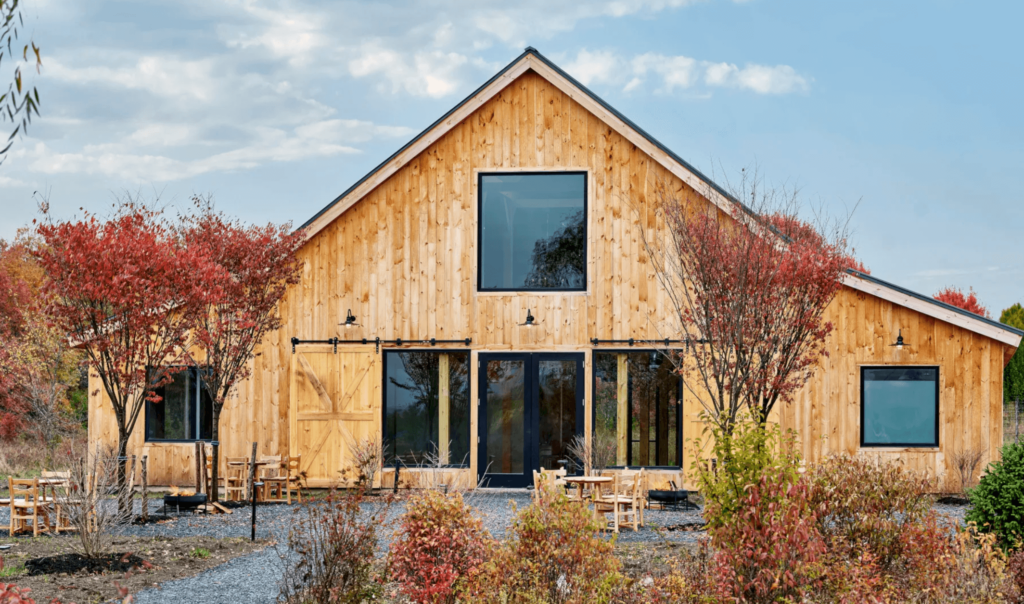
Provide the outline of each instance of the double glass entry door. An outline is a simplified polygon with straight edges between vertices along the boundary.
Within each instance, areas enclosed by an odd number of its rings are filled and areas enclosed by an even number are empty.
[[[524,487],[532,482],[532,471],[541,468],[559,468],[559,462],[568,458],[568,448],[575,436],[583,434],[584,426],[583,404],[584,396],[583,353],[481,353],[479,359],[480,412],[479,417],[480,435],[478,469],[486,487]]]

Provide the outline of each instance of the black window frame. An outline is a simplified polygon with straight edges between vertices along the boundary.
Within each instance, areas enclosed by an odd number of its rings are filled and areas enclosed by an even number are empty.
[[[212,442],[212,424],[211,426],[211,438],[192,438],[180,439],[158,438],[151,438],[149,430],[149,415],[152,403],[148,400],[144,402],[143,419],[143,424],[144,442],[149,443],[181,443]],[[196,383],[196,394],[197,398],[195,406],[197,414],[197,420],[201,420],[202,416],[202,400],[205,390],[202,384],[201,376],[204,372],[203,368],[192,365],[172,365],[172,367],[179,367],[184,368],[174,373],[192,372]],[[197,423],[196,430],[197,434],[202,434],[202,429]],[[212,421],[212,407],[213,403],[211,399],[211,423]]]
[[[467,411],[470,415],[467,424],[467,443],[469,447],[464,463],[453,463],[445,464],[442,468],[461,469],[467,469],[471,467],[473,426],[472,425],[472,411],[474,403],[472,399],[472,353],[470,349],[429,348],[415,348],[381,347],[381,362],[381,435],[382,439],[387,438],[387,390],[388,380],[387,363],[388,353],[422,352],[440,354],[466,354],[467,374]],[[382,468],[394,469],[396,465],[392,456],[391,460],[382,458]],[[403,461],[401,465],[405,468],[414,468],[435,467],[421,464],[407,464]],[[382,456],[386,451],[386,447],[382,446]]]
[[[861,365],[860,370],[860,448],[912,448],[929,449],[940,448],[940,429],[941,367],[937,365]],[[935,369],[935,421],[934,438],[932,443],[869,443],[865,441],[865,372],[872,369]]]
[[[524,292],[545,293],[588,292],[589,281],[589,170],[569,170],[545,171],[526,171],[479,171],[477,177],[477,265],[476,278],[477,292],[490,293],[507,293]],[[584,239],[583,246],[584,262],[583,287],[576,288],[484,288],[482,284],[483,248],[481,244],[483,237],[483,192],[482,181],[485,176],[494,176],[511,175],[520,176],[543,175],[566,175],[569,174],[584,175],[583,186]]]
[[[685,443],[684,432],[684,398],[685,386],[683,376],[679,375],[679,407],[677,415],[678,428],[677,426],[676,446],[679,453],[680,461],[679,466],[671,465],[610,465],[607,469],[638,468],[657,470],[684,470],[685,452],[683,448]],[[597,386],[596,355],[600,353],[617,354],[648,353],[663,354],[661,350],[655,349],[636,348],[624,349],[594,348],[592,352],[591,364],[592,380],[591,395],[592,399],[589,403],[591,410],[591,431],[596,430],[597,421],[596,414],[597,409],[596,398]],[[633,418],[630,413],[629,439],[627,439],[627,460],[631,459],[633,450],[632,427]],[[632,388],[629,388],[629,400],[632,398]],[[669,349],[676,351],[683,349]],[[595,435],[591,434],[591,439]]]

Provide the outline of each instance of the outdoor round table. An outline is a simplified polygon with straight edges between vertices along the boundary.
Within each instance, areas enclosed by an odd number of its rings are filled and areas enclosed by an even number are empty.
[[[601,489],[601,485],[612,482],[614,478],[605,476],[567,476],[563,479],[568,483],[574,483],[578,486],[579,499],[583,502],[583,493],[585,485],[592,485],[593,489],[593,498],[596,499],[600,497]]]

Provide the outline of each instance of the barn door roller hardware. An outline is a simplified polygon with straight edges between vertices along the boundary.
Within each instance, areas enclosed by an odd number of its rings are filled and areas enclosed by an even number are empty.
[[[675,343],[687,343],[691,340],[667,339],[656,340],[652,339],[647,340],[630,338],[628,339],[602,339],[594,338],[590,340],[593,345],[610,344],[627,344],[631,347],[635,345],[661,345],[668,346]],[[697,340],[698,344],[704,342],[704,340]]]
[[[365,338],[359,339],[340,339],[336,337],[324,340],[304,340],[294,337],[291,340],[293,355],[296,351],[296,346],[300,344],[324,344],[333,345],[335,355],[337,351],[338,344],[375,344],[376,352],[379,353],[381,345],[394,344],[398,346],[413,344],[428,344],[431,346],[435,346],[439,344],[463,344],[467,346],[471,345],[471,338],[459,339],[421,339],[405,340],[400,338],[391,340],[383,340],[379,338],[369,339]]]

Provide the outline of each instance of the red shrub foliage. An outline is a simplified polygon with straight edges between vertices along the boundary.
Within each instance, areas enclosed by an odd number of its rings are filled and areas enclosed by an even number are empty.
[[[398,537],[392,544],[390,552],[391,570],[395,579],[400,583],[402,593],[417,604],[450,604],[455,602],[465,578],[474,573],[488,559],[493,546],[479,519],[475,518],[459,492],[447,496],[435,491],[426,491],[413,497],[408,501]]]
[[[745,602],[775,602],[783,599],[798,601],[809,591],[818,587],[822,573],[821,560],[826,551],[826,544],[815,526],[817,518],[810,496],[811,488],[805,480],[792,481],[786,473],[770,467],[759,483],[750,487],[732,521],[714,529],[712,535],[712,543],[716,549],[714,569],[720,595],[726,598],[735,598]]]
[[[987,308],[979,303],[976,293],[971,288],[966,295],[961,289],[951,286],[937,292],[933,297],[937,300],[968,311],[987,318],[991,318]]]

